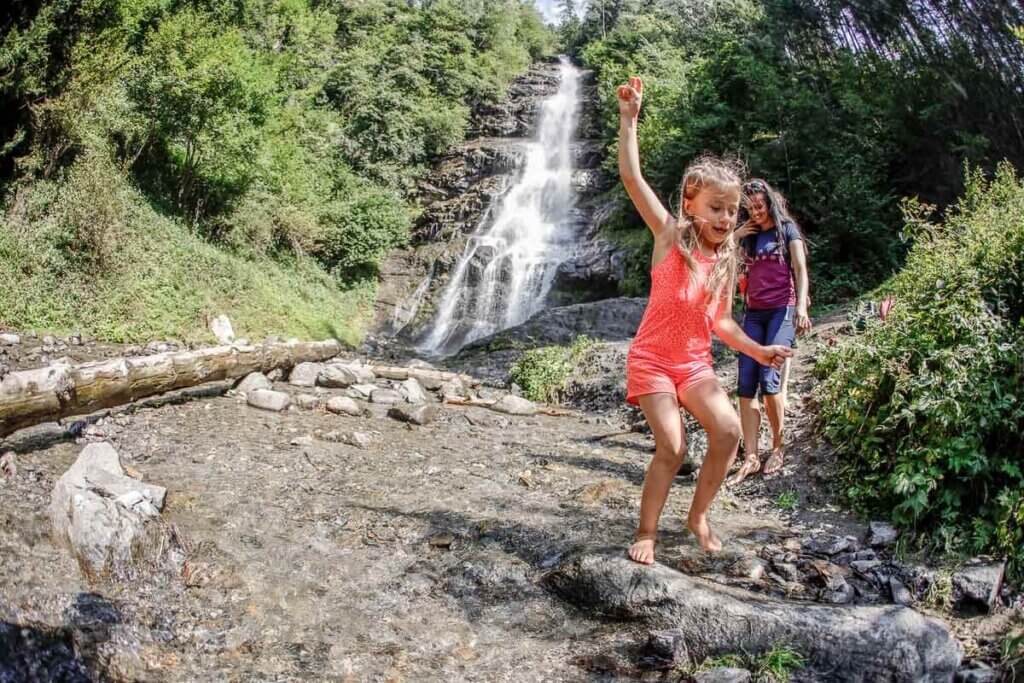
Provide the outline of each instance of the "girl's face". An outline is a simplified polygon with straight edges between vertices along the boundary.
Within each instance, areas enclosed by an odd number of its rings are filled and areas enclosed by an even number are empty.
[[[766,228],[771,226],[771,217],[768,208],[768,201],[765,193],[755,193],[749,197],[749,210],[751,219],[760,226]]]
[[[741,195],[739,189],[725,189],[712,186],[705,186],[693,198],[684,200],[684,209],[693,220],[695,229],[699,237],[712,246],[717,246],[725,241],[735,226]]]

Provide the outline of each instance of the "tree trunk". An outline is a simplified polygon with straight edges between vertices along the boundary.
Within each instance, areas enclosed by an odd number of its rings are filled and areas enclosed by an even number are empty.
[[[0,437],[6,436],[21,428],[69,416],[85,414],[131,402],[149,396],[209,382],[235,379],[256,371],[266,372],[279,367],[290,367],[300,362],[328,360],[341,352],[341,345],[335,340],[239,346],[221,346],[191,351],[171,352],[141,357],[121,358],[73,366],[60,363],[43,368],[10,373],[0,381]]]

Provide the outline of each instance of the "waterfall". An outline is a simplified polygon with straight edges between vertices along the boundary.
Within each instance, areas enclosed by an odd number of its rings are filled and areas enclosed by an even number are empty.
[[[524,322],[543,307],[559,265],[572,254],[576,239],[570,218],[576,201],[572,185],[573,157],[570,144],[575,132],[578,114],[580,73],[564,56],[560,64],[560,82],[557,92],[541,104],[536,138],[527,143],[521,175],[502,199],[491,220],[483,220],[471,237],[443,293],[437,313],[417,346],[418,350],[429,355],[448,355],[473,341]]]

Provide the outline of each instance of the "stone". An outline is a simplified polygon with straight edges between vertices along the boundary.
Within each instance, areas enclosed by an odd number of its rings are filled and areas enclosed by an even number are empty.
[[[341,436],[340,442],[349,445],[362,449],[366,449],[371,444],[371,436],[363,432],[354,431]]]
[[[287,409],[291,402],[290,396],[286,393],[272,390],[261,389],[257,389],[247,394],[247,404],[253,407],[264,410],[279,412]]]
[[[309,446],[313,444],[313,436],[306,436],[296,437],[290,441],[290,445],[295,446]]]
[[[660,660],[663,665],[668,664],[673,666],[689,662],[683,630],[678,629],[662,629],[649,632],[644,649],[645,653]]]
[[[268,390],[272,389],[273,385],[269,378],[259,372],[255,372],[249,374],[245,377],[236,385],[235,390],[240,393],[248,395],[250,392],[261,389]]]
[[[13,451],[9,451],[0,456],[0,477],[7,478],[14,478],[17,474],[17,454]]]
[[[964,612],[976,611],[989,612],[996,606],[1005,575],[1006,562],[993,560],[986,558],[974,558],[952,575],[952,593],[954,609]]]
[[[506,395],[491,406],[493,410],[507,414],[527,416],[536,414],[538,409],[534,403],[526,399],[510,395]]]
[[[889,585],[893,602],[900,605],[909,606],[913,604],[914,600],[913,596],[906,586],[896,578],[890,576]]]
[[[19,335],[12,333],[0,333],[0,346],[15,346],[20,345],[21,339]]]
[[[371,394],[370,399],[372,403],[390,405],[401,403],[403,399],[399,393],[390,389],[375,389]]]
[[[697,683],[749,683],[752,679],[751,671],[735,667],[716,667],[716,668],[696,674],[693,679]]]
[[[829,556],[838,554],[850,548],[850,541],[849,537],[843,537],[827,534],[823,534],[804,539],[802,546],[804,550],[812,554]]]
[[[823,602],[842,605],[852,602],[855,596],[855,589],[843,577],[835,577],[829,581],[826,587],[822,592],[820,597]]]
[[[869,524],[869,530],[867,538],[868,545],[875,547],[886,547],[895,543],[899,536],[899,531],[892,525],[886,522],[880,521],[874,521]]]
[[[355,384],[347,388],[347,395],[353,398],[365,400],[369,400],[373,392],[379,388],[373,384]]]
[[[341,396],[336,396],[329,399],[326,404],[326,409],[332,413],[341,415],[358,416],[362,414],[362,409],[352,398]]]
[[[419,381],[415,378],[410,377],[400,384],[400,392],[408,403],[419,404],[429,401],[429,397]]]
[[[295,406],[305,410],[312,410],[317,408],[321,405],[322,401],[321,397],[313,394],[300,394],[294,397]]]
[[[446,401],[452,399],[464,399],[469,397],[469,392],[464,383],[459,379],[442,381],[439,391],[441,398]]]
[[[331,388],[346,388],[358,382],[359,377],[356,371],[352,368],[346,365],[339,363],[329,363],[320,372],[317,378],[317,384],[324,387]]]
[[[301,362],[290,371],[288,382],[295,386],[301,386],[312,387],[316,385],[318,377],[324,366],[322,363],[310,362]]]
[[[233,328],[230,320],[227,316],[222,314],[214,318],[210,323],[210,330],[213,334],[220,344],[231,344],[235,339]]]
[[[421,403],[416,405],[396,405],[390,408],[388,412],[388,416],[400,421],[420,425],[425,425],[434,421],[440,414],[440,408],[436,404],[430,403]]]
[[[795,564],[784,562],[779,563],[774,563],[774,568],[783,579],[788,582],[800,582],[804,578],[802,574]]]
[[[423,386],[423,388],[429,391],[438,391],[442,388],[444,381],[441,377],[433,376],[422,376],[414,378]]]
[[[443,532],[431,536],[429,540],[429,544],[434,547],[447,549],[451,547],[455,540],[454,534]]]
[[[739,560],[730,566],[728,571],[731,576],[747,579],[754,581],[759,581],[765,576],[765,565],[763,561],[755,557],[746,557]]]
[[[850,563],[850,567],[859,574],[866,577],[870,577],[871,571],[882,564],[882,562],[877,560],[855,560]]]
[[[997,672],[991,667],[983,662],[979,661],[973,661],[968,665],[958,670],[954,679],[955,683],[996,683],[999,679]],[[1012,680],[1010,677],[1005,680]]]
[[[144,569],[165,565],[171,569],[176,557],[183,558],[175,537],[163,526],[147,523],[158,516],[166,497],[166,488],[128,477],[115,449],[108,443],[95,443],[85,447],[75,462],[56,483],[52,492],[49,512],[54,535],[58,543],[70,549],[85,576],[89,578],[111,575],[117,578],[131,578]]]
[[[857,553],[845,552],[832,556],[831,557],[831,561],[835,564],[841,566],[849,566],[853,561],[857,559]]]
[[[377,377],[375,372],[369,367],[361,363],[351,363],[348,367],[355,373],[359,384],[370,384],[374,383]]]

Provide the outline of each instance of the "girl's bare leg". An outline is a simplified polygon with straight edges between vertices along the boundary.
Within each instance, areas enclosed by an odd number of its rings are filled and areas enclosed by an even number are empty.
[[[686,453],[685,434],[676,396],[667,392],[639,396],[640,406],[655,437],[656,448],[654,457],[646,472],[641,499],[640,520],[636,540],[630,547],[628,552],[630,559],[643,564],[652,564],[654,560],[654,549],[659,519],[672,483]]]
[[[712,531],[707,519],[707,512],[724,479],[727,472],[736,456],[741,433],[740,421],[732,404],[717,380],[707,380],[688,389],[681,397],[683,404],[702,426],[708,435],[708,450],[701,467],[696,490],[689,512],[687,525],[705,551],[714,552],[721,550],[721,542]]]

